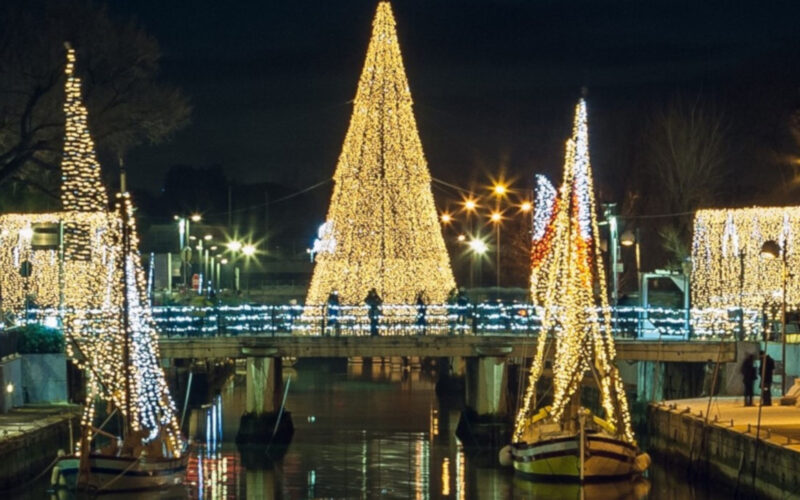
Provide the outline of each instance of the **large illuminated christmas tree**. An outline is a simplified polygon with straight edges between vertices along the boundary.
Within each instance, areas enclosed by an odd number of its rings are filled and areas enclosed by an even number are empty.
[[[532,257],[533,273],[531,291],[540,312],[543,334],[538,337],[537,348],[529,375],[527,391],[517,418],[515,440],[520,438],[527,419],[536,408],[536,386],[543,372],[546,351],[553,341],[555,353],[553,367],[553,399],[549,416],[555,422],[562,423],[571,416],[568,410],[587,373],[592,373],[599,386],[600,400],[606,419],[616,428],[621,438],[633,443],[630,416],[621,378],[614,362],[616,356],[611,327],[611,320],[601,255],[598,243],[598,230],[589,153],[586,103],[582,98],[576,106],[572,136],[567,142],[563,181],[557,194],[545,180],[539,180]]]
[[[380,2],[373,23],[372,35],[354,102],[354,108],[334,177],[334,189],[325,226],[321,229],[319,250],[306,304],[322,304],[333,290],[338,290],[342,304],[361,304],[371,287],[376,289],[386,304],[412,304],[418,292],[424,291],[432,303],[442,303],[455,284],[437,215],[430,185],[431,180],[424,156],[412,108],[412,100],[402,61],[391,8],[389,2]]]

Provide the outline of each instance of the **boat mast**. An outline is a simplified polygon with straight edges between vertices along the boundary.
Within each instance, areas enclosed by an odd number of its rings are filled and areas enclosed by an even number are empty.
[[[125,199],[127,195],[126,188],[126,177],[124,167],[120,157],[120,210],[122,222],[122,290],[123,294],[122,309],[123,346],[124,388],[124,400],[125,410],[122,414],[123,418],[123,439],[129,435],[131,423],[130,370],[130,327],[128,289],[128,262],[130,251],[130,236],[128,207]]]

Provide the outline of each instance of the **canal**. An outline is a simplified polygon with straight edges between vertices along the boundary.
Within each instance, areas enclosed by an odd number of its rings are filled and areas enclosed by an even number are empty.
[[[670,468],[655,460],[646,480],[633,485],[628,483],[592,486],[582,491],[575,487],[537,486],[515,479],[510,471],[496,466],[495,452],[466,451],[454,435],[462,402],[457,397],[441,398],[436,396],[434,375],[424,370],[400,370],[388,364],[348,364],[343,360],[303,359],[294,367],[284,369],[284,378],[290,380],[286,407],[292,412],[295,429],[293,441],[281,458],[274,460],[261,453],[240,454],[234,441],[238,424],[245,405],[244,376],[233,376],[224,384],[212,407],[195,416],[195,424],[205,418],[203,436],[190,461],[186,489],[160,496],[146,495],[130,498],[252,499],[375,498],[398,499],[516,499],[531,498],[554,499],[678,499],[719,500],[733,498],[732,492],[708,481],[688,482],[686,467]],[[47,498],[48,475],[27,490],[11,497],[15,500]]]

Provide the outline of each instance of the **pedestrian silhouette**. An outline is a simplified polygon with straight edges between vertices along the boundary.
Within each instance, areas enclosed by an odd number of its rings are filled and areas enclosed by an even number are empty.
[[[761,366],[759,367],[762,374],[761,393],[761,406],[771,406],[771,389],[773,374],[775,366],[774,360],[767,354],[763,351],[760,351],[761,361]]]
[[[467,327],[467,321],[471,315],[471,306],[469,298],[466,293],[465,289],[461,289],[458,293],[457,300],[458,328],[463,335]]]
[[[749,354],[743,361],[740,370],[742,375],[744,387],[744,406],[753,406],[754,387],[754,383],[757,377],[755,365],[755,354]]]
[[[426,335],[427,317],[427,298],[423,289],[423,291],[418,292],[416,300],[417,313],[416,322],[418,333],[420,335]]]
[[[368,307],[368,314],[370,322],[370,336],[378,336],[378,326],[381,313],[382,299],[378,294],[376,288],[370,289],[366,298],[365,299],[365,303]]]
[[[340,310],[340,304],[337,290],[333,290],[329,295],[327,301],[327,323],[328,329],[333,329],[336,336],[339,336],[340,328],[338,318]]]

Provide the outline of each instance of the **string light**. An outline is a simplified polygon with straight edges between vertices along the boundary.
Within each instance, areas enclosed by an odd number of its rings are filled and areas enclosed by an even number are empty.
[[[728,315],[728,310],[748,309],[760,311],[768,304],[780,304],[782,300],[782,258],[765,259],[761,254],[762,245],[769,240],[777,242],[781,252],[785,252],[787,269],[793,269],[800,265],[800,257],[796,254],[800,244],[800,207],[754,207],[743,209],[700,210],[695,214],[692,250],[692,304],[699,308],[714,308],[721,311],[720,316]],[[786,297],[787,309],[800,309],[800,280],[796,274],[789,272],[787,278]]]
[[[133,218],[133,207],[127,194],[120,195],[115,212],[109,212],[107,194],[100,180],[100,171],[87,123],[87,112],[81,100],[79,79],[74,76],[75,52],[68,46],[67,60],[65,145],[62,166],[62,201],[65,211],[51,214],[13,214],[0,217],[0,282],[3,292],[4,308],[20,310],[25,307],[25,292],[35,295],[38,307],[54,308],[62,321],[67,356],[87,374],[87,399],[82,418],[84,429],[93,424],[97,398],[111,401],[122,414],[128,416],[133,429],[144,431],[144,444],[162,435],[167,455],[179,456],[183,447],[174,407],[159,360],[157,336],[146,296],[144,271],[138,251],[138,239]],[[56,250],[35,248],[33,244],[36,226],[64,227],[63,259],[56,255]],[[33,273],[26,280],[15,271],[21,258],[33,262]],[[126,343],[129,347],[129,364],[123,362]],[[130,235],[130,245],[123,245],[124,234]],[[127,309],[127,322],[122,318]]]
[[[331,251],[318,253],[306,303],[313,306],[324,304],[332,291],[338,291],[342,306],[361,304],[371,288],[375,288],[386,304],[412,303],[419,292],[424,291],[431,304],[442,304],[455,284],[430,186],[431,180],[424,156],[412,109],[412,100],[403,65],[390,4],[384,1],[378,4],[365,64],[359,82],[350,123],[334,177],[334,188],[327,219]]]
[[[582,98],[576,106],[572,137],[567,143],[563,181],[555,201],[546,183],[537,181],[537,203],[542,202],[534,221],[534,251],[532,258],[537,271],[532,278],[532,295],[539,311],[542,334],[538,336],[536,350],[529,374],[527,389],[515,423],[514,441],[522,439],[533,411],[536,407],[536,385],[543,372],[546,346],[551,335],[555,342],[555,357],[553,369],[553,401],[548,415],[552,421],[563,425],[569,401],[579,389],[586,371],[596,371],[600,393],[600,402],[606,418],[624,440],[634,443],[630,416],[621,378],[613,362],[616,356],[612,335],[611,322],[601,257],[596,238],[598,233],[588,147],[588,129],[585,102]],[[536,243],[547,243],[544,251]],[[600,289],[595,293],[595,278]],[[551,206],[553,215],[548,216]]]

